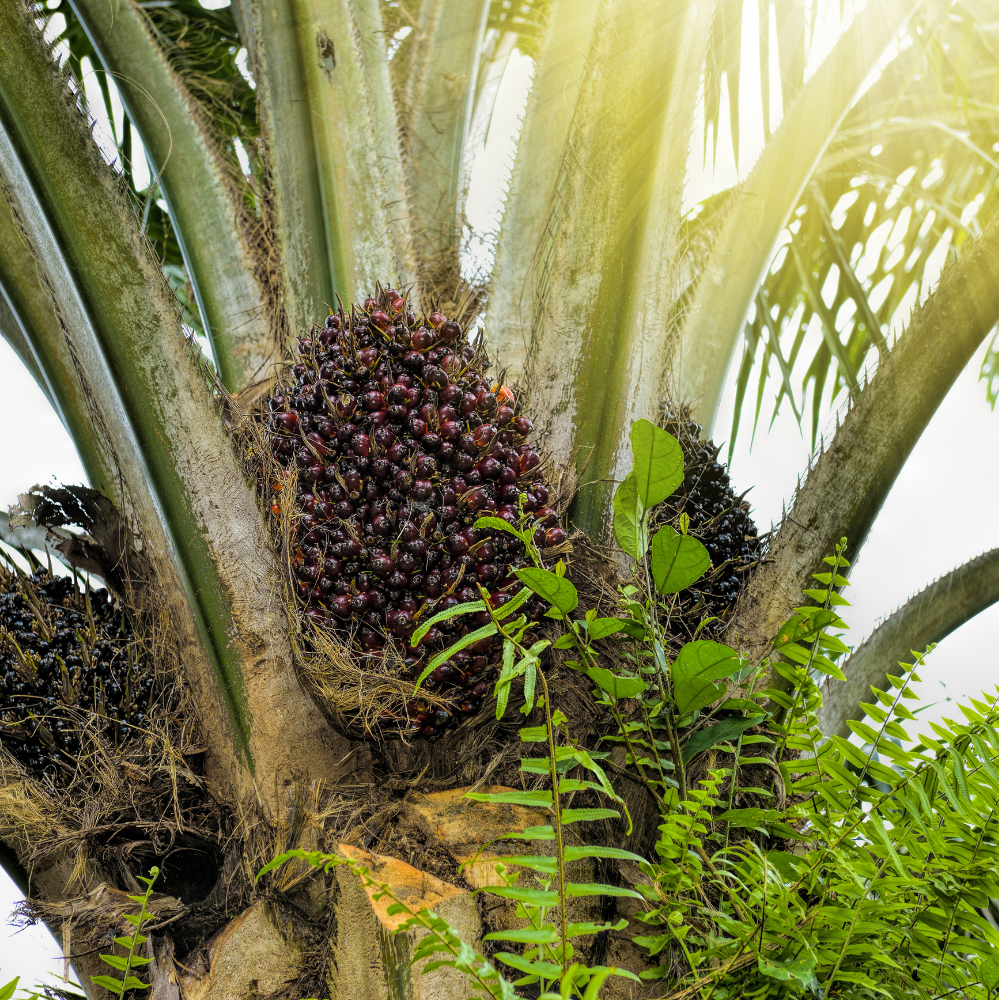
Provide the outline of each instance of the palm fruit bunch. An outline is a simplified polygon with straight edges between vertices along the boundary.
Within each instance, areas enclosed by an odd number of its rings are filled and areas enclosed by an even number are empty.
[[[86,725],[116,741],[127,738],[131,727],[143,726],[152,695],[153,678],[136,655],[137,639],[125,616],[115,609],[105,589],[81,592],[70,577],[54,576],[39,567],[29,576],[0,568],[0,738],[5,749],[30,771],[57,784],[65,784],[73,774],[81,747],[81,725]]]
[[[680,601],[688,604],[693,617],[702,618],[715,616],[721,625],[736,601],[742,586],[742,576],[763,556],[764,544],[750,515],[750,505],[733,490],[726,467],[717,460],[720,449],[709,440],[702,440],[702,425],[687,419],[687,413],[667,410],[661,426],[679,441],[684,455],[685,473],[683,484],[655,513],[654,519],[659,524],[675,522],[685,512],[689,520],[688,530],[704,544],[711,558],[712,568],[698,583],[680,595]],[[710,632],[717,631],[710,622],[706,627]]]
[[[313,625],[336,632],[362,664],[379,665],[404,680],[416,679],[431,656],[488,621],[487,612],[458,616],[432,627],[414,650],[408,640],[421,620],[465,602],[479,600],[484,587],[494,607],[506,602],[518,582],[514,571],[529,563],[522,541],[502,531],[472,527],[479,517],[491,514],[521,529],[530,527],[539,548],[560,546],[566,539],[542,476],[540,455],[525,441],[533,426],[510,389],[487,379],[488,359],[468,342],[460,324],[436,311],[419,320],[396,289],[381,290],[345,315],[343,309],[297,342],[298,357],[269,401],[271,450],[281,469],[273,485],[272,512],[280,518],[294,479],[294,523],[289,547],[302,614]],[[414,698],[402,711],[383,710],[378,723],[381,734],[432,739],[480,709],[500,655],[501,645],[492,636],[467,647],[436,668],[422,684],[435,694],[433,703]],[[536,599],[524,609],[536,621],[548,607]]]

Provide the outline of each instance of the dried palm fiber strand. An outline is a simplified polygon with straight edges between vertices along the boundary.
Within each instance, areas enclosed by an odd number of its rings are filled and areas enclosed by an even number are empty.
[[[684,456],[684,481],[674,493],[652,511],[650,536],[664,524],[679,526],[682,513],[688,516],[687,532],[704,543],[711,560],[711,568],[699,581],[678,595],[670,615],[669,630],[682,642],[689,639],[702,621],[709,619],[698,632],[704,638],[724,632],[740,593],[745,575],[757,565],[766,552],[766,536],[760,536],[750,513],[750,504],[733,490],[726,466],[718,461],[720,446],[702,437],[702,426],[691,420],[685,407],[664,406],[659,425],[679,440]]]
[[[298,357],[288,362],[269,401],[267,437],[276,468],[270,484],[272,513],[283,538],[301,631],[304,674],[314,693],[352,734],[432,739],[480,711],[501,653],[497,636],[483,637],[453,655],[424,680],[419,699],[412,696],[414,681],[435,654],[489,622],[487,612],[470,613],[433,626],[413,650],[408,638],[430,615],[479,598],[484,587],[494,608],[506,603],[520,586],[514,571],[530,563],[522,542],[501,530],[473,528],[479,516],[492,515],[520,528],[531,527],[535,543],[551,555],[569,547],[543,475],[542,456],[525,440],[533,427],[509,388],[489,380],[486,354],[469,343],[459,324],[436,311],[419,321],[402,294],[380,288],[360,306],[332,315],[297,343]],[[523,607],[528,617],[537,621],[548,607],[536,598]]]

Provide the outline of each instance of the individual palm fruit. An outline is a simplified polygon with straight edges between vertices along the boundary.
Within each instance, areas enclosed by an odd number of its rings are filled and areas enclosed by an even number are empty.
[[[315,626],[336,631],[362,661],[393,663],[402,679],[415,679],[432,656],[482,625],[488,613],[462,615],[432,627],[414,650],[408,640],[420,623],[435,613],[480,598],[480,586],[498,607],[520,586],[514,571],[528,563],[523,542],[501,530],[474,528],[477,519],[490,514],[522,529],[531,526],[536,546],[553,548],[566,540],[542,477],[540,454],[525,441],[533,426],[510,389],[487,379],[488,359],[469,344],[460,324],[436,311],[419,321],[403,297],[392,288],[364,301],[363,307],[329,316],[326,323],[298,341],[298,357],[269,401],[273,456],[286,471],[273,485],[272,511],[280,518],[293,476],[295,521],[291,543],[296,589],[303,615]],[[501,652],[496,636],[477,641],[436,668],[422,684],[448,702],[444,708],[414,698],[403,713],[383,712],[383,733],[431,738],[479,711]],[[529,618],[539,619],[548,606],[536,599],[524,607]]]
[[[750,505],[733,491],[726,467],[718,461],[719,448],[710,441],[701,439],[702,429],[698,423],[686,419],[686,414],[669,413],[662,426],[679,441],[684,455],[685,473],[683,484],[654,514],[656,523],[676,522],[683,512],[689,519],[688,530],[706,546],[713,568],[698,582],[679,596],[680,601],[697,610],[697,618],[716,617],[720,624],[732,609],[741,590],[743,574],[759,561],[765,546],[750,515]],[[711,622],[707,627],[710,632],[715,631]]]
[[[136,637],[125,616],[115,609],[105,589],[81,593],[70,577],[57,577],[37,568],[29,577],[0,567],[0,738],[6,750],[36,776],[63,785],[73,775],[81,748],[81,724],[116,742],[126,738],[145,722],[154,681],[137,655]]]

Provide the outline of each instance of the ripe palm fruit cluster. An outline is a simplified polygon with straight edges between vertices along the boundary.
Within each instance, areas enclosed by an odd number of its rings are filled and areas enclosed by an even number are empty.
[[[674,521],[683,512],[689,517],[689,531],[705,544],[712,562],[712,570],[699,582],[681,595],[681,599],[692,603],[699,618],[715,616],[723,620],[735,603],[742,585],[741,575],[761,558],[763,545],[750,514],[750,505],[735,494],[725,467],[718,459],[719,448],[710,441],[701,440],[702,428],[698,423],[685,419],[684,415],[670,414],[662,427],[678,439],[684,453],[685,473],[683,484],[663,505],[664,510],[657,513],[657,521]]]
[[[144,724],[153,688],[153,678],[136,656],[136,637],[121,613],[115,611],[105,589],[81,594],[71,578],[51,576],[40,568],[29,577],[0,569],[0,737],[6,750],[38,777],[44,776],[56,783],[65,783],[73,773],[81,747],[80,725],[87,725],[115,740],[125,738],[132,727]]]
[[[416,679],[429,657],[485,623],[469,613],[432,627],[413,650],[408,639],[423,618],[480,597],[479,586],[486,588],[495,607],[505,603],[517,582],[514,571],[527,563],[523,542],[502,531],[472,527],[479,517],[490,514],[520,528],[532,525],[534,542],[541,548],[561,545],[566,539],[541,476],[540,456],[525,440],[533,427],[508,387],[490,383],[486,356],[470,346],[459,323],[435,311],[419,322],[402,296],[391,288],[348,313],[339,312],[298,342],[298,359],[269,401],[273,456],[284,469],[274,484],[272,511],[280,517],[294,479],[293,567],[304,616],[316,626],[337,631],[363,661],[388,665],[404,680]],[[378,721],[384,733],[431,739],[479,710],[501,651],[495,636],[469,646],[436,668],[423,685],[438,696],[433,704],[414,698],[402,712],[384,711]],[[540,618],[548,606],[536,600],[525,608],[530,618]]]

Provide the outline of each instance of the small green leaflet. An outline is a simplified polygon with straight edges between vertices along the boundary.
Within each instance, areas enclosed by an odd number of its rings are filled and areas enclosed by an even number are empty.
[[[588,858],[602,858],[632,861],[638,863],[645,863],[646,859],[641,856],[620,848],[596,846],[581,846],[569,845],[564,848],[565,861],[573,861]]]
[[[778,649],[790,643],[798,642],[802,639],[813,639],[818,631],[833,623],[840,623],[840,618],[835,612],[822,608],[801,609],[809,614],[799,613],[790,618],[779,630],[772,644],[773,648]]]
[[[532,807],[551,808],[552,804],[552,791],[539,790],[535,791],[507,792],[501,793],[467,793],[462,797],[475,801],[528,806]]]
[[[680,651],[671,668],[674,687],[674,694],[678,710],[682,714],[707,706],[725,694],[725,687],[711,682],[727,677],[740,668],[741,660],[737,653],[729,647],[710,640],[696,640],[686,644]]]
[[[566,883],[565,887],[567,896],[573,898],[596,896],[628,897],[643,900],[642,894],[624,887],[593,883],[580,884]]]
[[[617,488],[613,496],[612,503],[614,515],[613,526],[616,540],[623,551],[637,561],[642,548],[640,536],[642,532],[643,511],[639,503],[635,473],[630,473]]]
[[[559,941],[559,935],[555,927],[547,925],[540,928],[534,928],[530,927],[509,929],[490,933],[483,936],[483,940],[497,940],[536,944],[553,943]]]
[[[567,808],[560,811],[560,818],[564,826],[574,822],[587,821],[595,821],[603,819],[620,819],[620,814],[617,810],[602,808]]]
[[[683,759],[686,763],[697,754],[720,742],[731,740],[761,721],[765,716],[762,714],[749,718],[731,717],[711,726],[697,731],[688,741],[683,750]]]
[[[414,688],[414,694],[418,690],[422,682],[439,666],[460,650],[491,635],[495,634],[498,630],[495,624],[491,623],[469,633],[447,648],[439,652],[431,659],[418,678]]]
[[[683,452],[676,438],[644,418],[633,422],[630,435],[633,453],[633,466],[639,500],[647,510],[671,495],[683,481],[684,471]]]
[[[547,979],[558,979],[562,973],[562,967],[550,962],[528,960],[519,955],[503,952],[498,952],[493,956],[505,964],[528,974],[541,976]]]
[[[431,627],[441,621],[447,620],[457,615],[474,612],[486,611],[485,601],[479,600],[460,604],[432,616],[415,629],[410,638],[410,646],[414,648],[426,634]]]
[[[656,588],[661,594],[675,594],[689,587],[704,575],[711,565],[709,554],[703,544],[694,537],[680,534],[668,525],[660,529],[652,538],[650,568]]]
[[[631,677],[621,677],[604,668],[598,667],[590,667],[586,672],[588,677],[592,680],[614,701],[621,699],[638,697],[648,686],[642,679]]]
[[[518,571],[517,575],[526,586],[551,604],[565,615],[572,611],[578,605],[578,597],[576,589],[570,581],[547,570],[536,568],[529,568]]]

